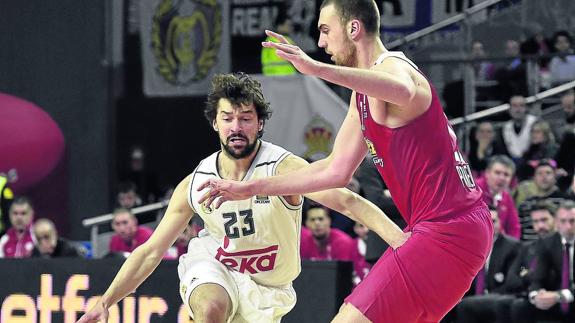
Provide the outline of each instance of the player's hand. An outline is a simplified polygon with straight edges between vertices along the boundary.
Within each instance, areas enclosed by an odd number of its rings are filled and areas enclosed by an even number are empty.
[[[227,201],[245,200],[252,197],[253,193],[250,192],[248,184],[244,182],[218,179],[213,178],[206,181],[199,186],[197,190],[198,191],[208,188],[208,190],[198,201],[198,203],[211,207],[219,208],[221,204]]]
[[[269,41],[262,42],[262,47],[275,48],[278,56],[288,61],[300,72],[304,74],[317,75],[320,63],[317,61],[311,58],[302,50],[297,46],[289,43],[285,36],[282,35],[269,30],[265,30],[267,35],[278,40],[278,43]]]
[[[410,232],[402,232],[402,234],[400,235],[395,239],[388,244],[394,249],[394,250],[400,247],[411,237],[412,233]]]
[[[103,323],[107,323],[109,314],[107,307],[106,307],[102,304],[104,303],[98,302],[95,306],[83,315],[77,322],[78,323],[95,323],[99,322]]]

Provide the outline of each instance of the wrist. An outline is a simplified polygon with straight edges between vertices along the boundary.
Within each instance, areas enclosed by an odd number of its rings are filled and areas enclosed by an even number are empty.
[[[110,299],[107,295],[103,295],[100,299],[99,302],[103,308],[108,309],[113,305]]]
[[[245,185],[246,195],[254,196],[255,194],[255,187],[259,187],[261,191],[262,186],[263,188],[263,183],[260,182],[260,179],[253,179],[255,180],[246,181],[244,185]]]
[[[314,75],[320,78],[323,78],[326,70],[329,66],[329,65],[318,61],[314,61],[314,67],[312,75]]]

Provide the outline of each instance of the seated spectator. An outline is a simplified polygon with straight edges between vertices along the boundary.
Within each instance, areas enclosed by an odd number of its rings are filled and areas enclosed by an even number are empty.
[[[530,22],[527,28],[527,33],[532,36],[521,43],[520,48],[520,52],[525,55],[539,55],[544,56],[550,54],[553,47],[552,40],[546,38],[544,33],[545,29],[539,23],[535,22]],[[550,59],[546,57],[538,59],[539,67],[541,71],[547,70]]]
[[[546,200],[551,203],[559,204],[563,199],[567,198],[567,194],[560,191],[556,184],[556,173],[557,165],[555,161],[551,159],[544,159],[535,163],[535,174],[532,180],[527,180],[520,183],[514,192],[514,196],[515,202],[518,207],[521,230],[521,240],[530,240],[537,239],[537,235],[533,230],[529,215],[529,211],[534,204],[541,200]]]
[[[471,323],[476,322],[480,323],[493,321],[495,317],[495,305],[498,300],[505,292],[505,285],[508,272],[520,249],[520,242],[500,232],[500,223],[497,211],[494,207],[490,207],[490,211],[493,223],[494,231],[494,238],[491,252],[485,265],[474,279],[470,290],[472,295],[463,298],[461,302],[456,306],[457,314],[457,322],[466,323]]]
[[[475,133],[474,140],[471,141],[470,150],[468,156],[470,166],[473,171],[478,175],[482,174],[486,167],[488,159],[492,156],[497,155],[506,154],[506,151],[502,144],[497,141],[494,128],[491,122],[480,122],[475,129]]]
[[[573,245],[575,238],[575,204],[571,201],[567,201],[558,208],[556,214],[557,232],[540,240],[537,251],[537,263],[529,289],[529,294],[527,298],[514,301],[511,307],[512,322],[523,323],[536,322],[540,320],[559,320],[563,322],[575,322],[575,312],[573,276],[574,272],[573,267]]]
[[[32,234],[31,227],[34,217],[34,210],[31,201],[25,197],[18,197],[13,202],[9,210],[9,215],[11,226],[0,239],[0,258],[26,258],[31,256],[34,246],[34,239]]]
[[[67,257],[81,257],[83,256],[75,245],[68,241],[58,236],[58,233],[54,224],[51,220],[43,218],[36,220],[32,229],[35,239],[36,244],[32,253],[32,257],[52,258]]]
[[[123,182],[119,184],[117,200],[119,207],[129,209],[142,205],[142,201],[137,192],[135,184],[132,182]]]
[[[110,240],[109,249],[109,253],[130,253],[139,246],[149,239],[152,233],[151,229],[147,227],[138,225],[138,220],[130,210],[123,208],[118,208],[113,213],[112,227],[115,233]]]
[[[352,238],[340,230],[330,227],[331,223],[328,209],[322,206],[314,205],[307,210],[306,214],[305,225],[311,234],[302,234],[301,241],[301,258],[309,260],[343,260],[352,261],[352,251],[355,247],[355,243]]]
[[[575,80],[575,57],[572,45],[572,36],[566,31],[557,31],[553,37],[553,41],[556,52],[560,56],[553,57],[550,62],[549,67],[552,85],[558,85]]]
[[[515,40],[507,40],[505,43],[505,55],[509,57],[510,62],[496,69],[495,74],[495,78],[498,82],[498,87],[496,92],[498,96],[498,99],[503,101],[508,99],[512,95],[528,95],[527,84],[527,79],[526,64],[521,60],[520,55],[522,54],[519,43]]]
[[[525,180],[531,178],[533,175],[533,164],[535,164],[542,159],[549,159],[554,158],[558,150],[558,146],[555,141],[555,137],[549,124],[546,121],[540,120],[534,123],[531,129],[530,144],[528,150],[526,151],[518,164],[517,176],[519,180]]]
[[[497,155],[490,158],[484,176],[477,179],[476,184],[483,190],[483,201],[488,205],[494,205],[497,209],[498,217],[501,224],[501,228],[502,232],[514,238],[519,239],[521,232],[517,210],[511,196],[508,191],[513,176],[515,171],[515,165],[509,157],[502,155]]]
[[[142,199],[141,203],[153,203],[160,195],[158,183],[157,174],[147,167],[146,160],[147,156],[144,147],[138,146],[133,146],[130,150],[130,158],[126,169],[122,170],[120,177],[123,182],[128,182],[133,183],[137,196]]]
[[[513,192],[513,197],[516,204],[519,205],[527,199],[535,196],[544,198],[549,196],[553,192],[557,191],[555,174],[557,167],[557,163],[552,159],[544,159],[533,161],[529,166],[534,168],[534,174],[532,179],[521,181]],[[557,196],[561,198],[565,196]]]
[[[558,179],[558,185],[561,190],[565,191],[569,189],[569,185],[571,184],[571,180],[574,175],[575,165],[575,128],[571,128],[570,130],[564,132],[558,151],[555,158],[557,162],[558,166],[561,175]]]
[[[475,76],[476,81],[485,81],[494,79],[495,68],[494,64],[490,62],[484,61],[474,61],[473,65]],[[486,54],[484,48],[483,43],[479,41],[473,41],[471,49],[471,58],[480,60],[485,58]]]
[[[357,236],[355,242],[356,248],[353,248],[352,253],[352,260],[354,264],[353,282],[354,286],[360,283],[367,275],[371,268],[371,265],[367,262],[365,257],[366,251],[366,242],[368,235],[369,229],[365,226],[359,222],[355,222],[354,227],[354,231]]]
[[[509,112],[512,120],[505,122],[501,130],[501,135],[506,148],[510,155],[515,160],[519,160],[529,148],[531,136],[531,128],[537,119],[534,115],[527,114],[527,109],[525,97],[516,95],[509,100],[510,107]]]
[[[533,205],[529,213],[535,234],[539,239],[525,242],[512,265],[507,275],[505,286],[506,295],[498,297],[495,306],[496,318],[495,322],[511,322],[511,307],[513,302],[522,300],[527,297],[532,278],[537,265],[537,259],[536,255],[538,246],[541,239],[554,233],[555,231],[555,219],[556,205],[543,200]]]
[[[575,128],[575,91],[571,90],[561,96],[561,101],[560,105],[562,109],[560,115],[550,121],[555,137],[559,141],[561,141],[565,133],[570,132]]]

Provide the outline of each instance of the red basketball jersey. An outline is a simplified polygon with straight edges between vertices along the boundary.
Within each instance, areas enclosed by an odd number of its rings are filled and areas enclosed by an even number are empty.
[[[481,190],[476,186],[468,165],[458,150],[456,137],[444,113],[435,90],[431,85],[432,101],[427,111],[407,124],[397,128],[390,128],[375,122],[372,117],[367,96],[360,93],[356,93],[356,101],[364,137],[373,161],[384,180],[398,209],[410,227],[418,222],[442,217],[474,207],[481,201]],[[414,66],[409,60],[396,54],[386,53],[387,57],[394,56],[405,60]]]

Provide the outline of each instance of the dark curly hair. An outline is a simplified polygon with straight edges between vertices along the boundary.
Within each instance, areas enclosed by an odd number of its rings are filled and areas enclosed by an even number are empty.
[[[259,82],[248,75],[242,72],[230,74],[219,74],[214,76],[212,80],[212,88],[208,95],[204,114],[211,126],[217,115],[218,102],[223,98],[229,100],[233,106],[247,105],[254,104],[258,119],[264,122],[271,117],[272,114],[269,103],[265,101],[261,88],[261,84]],[[260,139],[263,134],[263,129],[257,134]]]

